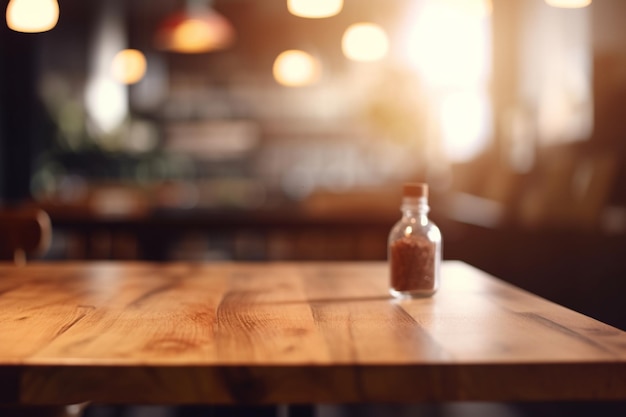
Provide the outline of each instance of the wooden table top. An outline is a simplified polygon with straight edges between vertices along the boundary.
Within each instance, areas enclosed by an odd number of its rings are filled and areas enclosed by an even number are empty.
[[[0,403],[58,404],[88,401],[111,403],[227,403],[250,404],[320,402],[408,402],[450,400],[497,400],[626,399],[626,333],[516,288],[461,262],[444,262],[441,290],[433,298],[396,301],[388,296],[386,263],[220,263],[202,264],[72,263],[34,264],[24,267],[0,266]]]

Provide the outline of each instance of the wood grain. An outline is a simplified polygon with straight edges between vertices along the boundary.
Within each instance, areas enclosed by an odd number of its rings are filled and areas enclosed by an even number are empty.
[[[535,296],[460,262],[445,262],[442,288],[433,298],[394,300],[388,294],[388,273],[386,263],[147,264],[137,263],[83,263],[35,264],[24,267],[0,265],[0,402],[26,404],[64,404],[91,401],[111,403],[227,403],[250,404],[317,402],[406,402],[452,400],[507,400],[626,399],[626,333]]]

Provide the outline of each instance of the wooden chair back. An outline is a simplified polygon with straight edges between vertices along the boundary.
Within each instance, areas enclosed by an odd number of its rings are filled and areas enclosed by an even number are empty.
[[[20,265],[25,264],[28,256],[40,254],[46,251],[50,245],[51,237],[51,224],[50,219],[46,212],[37,208],[4,208],[0,210],[0,259],[5,260],[10,260]]]

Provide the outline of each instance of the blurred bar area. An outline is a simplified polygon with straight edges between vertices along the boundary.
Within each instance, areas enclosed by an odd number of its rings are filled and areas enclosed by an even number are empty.
[[[52,218],[53,240],[45,259],[185,261],[386,260],[388,232],[398,217],[403,182],[427,181],[432,191],[431,216],[443,232],[445,259],[460,259],[535,293],[626,330],[626,313],[621,305],[626,289],[626,123],[626,2],[619,0],[354,0],[313,2],[301,0],[4,0],[7,23],[0,25],[0,197],[4,207],[40,206]],[[328,10],[311,9],[311,3],[328,6]]]

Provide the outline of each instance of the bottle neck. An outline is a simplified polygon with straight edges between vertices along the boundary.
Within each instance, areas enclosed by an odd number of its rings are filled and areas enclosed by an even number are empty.
[[[401,209],[404,218],[419,218],[426,219],[429,211],[429,207],[427,199],[424,197],[417,198],[413,197],[404,197],[402,201]]]

